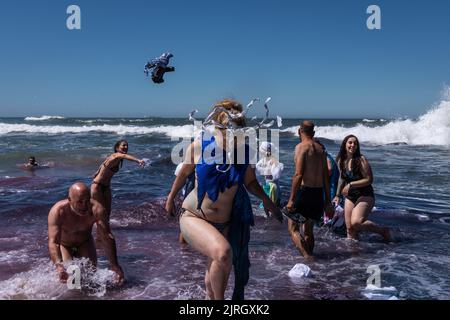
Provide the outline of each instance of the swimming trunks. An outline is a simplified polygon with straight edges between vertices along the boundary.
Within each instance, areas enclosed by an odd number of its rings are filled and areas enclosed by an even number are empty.
[[[324,191],[322,187],[309,187],[301,186],[297,192],[294,204],[294,213],[301,214],[305,218],[319,221],[323,215],[324,209],[324,202],[323,193]]]

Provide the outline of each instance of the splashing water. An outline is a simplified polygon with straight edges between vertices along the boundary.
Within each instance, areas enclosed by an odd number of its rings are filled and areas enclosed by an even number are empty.
[[[17,274],[13,277],[7,280],[0,282],[0,299],[12,300],[31,299],[60,299],[90,297],[101,297],[105,296],[107,289],[111,287],[113,282],[114,272],[106,269],[95,269],[87,258],[80,258],[64,263],[66,270],[70,265],[78,267],[81,272],[81,289],[69,289],[68,285],[60,282],[56,273],[54,265],[46,259],[41,259],[31,270]]]
[[[346,136],[350,134],[356,135],[361,142],[366,142],[385,145],[387,144],[402,143],[410,145],[427,145],[450,146],[450,87],[448,87],[442,95],[442,100],[438,104],[416,120],[407,119],[405,120],[395,120],[380,126],[371,127],[364,124],[358,124],[352,127],[334,126],[325,126],[316,128],[316,136],[337,141],[341,141]],[[297,134],[298,127],[291,127],[281,131]]]

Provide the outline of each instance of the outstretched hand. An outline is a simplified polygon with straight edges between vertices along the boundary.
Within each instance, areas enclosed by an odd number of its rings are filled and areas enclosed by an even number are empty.
[[[141,167],[145,167],[146,162],[145,161],[141,159],[142,160],[138,160],[138,163]]]

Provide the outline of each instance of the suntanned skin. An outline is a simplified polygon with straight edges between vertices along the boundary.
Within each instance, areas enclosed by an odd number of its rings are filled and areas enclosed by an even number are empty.
[[[19,165],[19,167],[25,170],[27,170],[31,172],[33,172],[38,169],[50,168],[49,167],[47,164],[43,165],[40,163],[38,163],[34,157],[31,157],[27,160],[29,161],[25,164]]]
[[[218,198],[214,203],[206,194],[202,204],[202,213],[197,208],[197,179],[196,186],[186,198],[182,205],[185,211],[180,220],[180,225],[183,237],[191,247],[208,257],[207,268],[205,275],[205,283],[207,295],[210,299],[223,300],[225,291],[232,265],[232,251],[229,243],[226,238],[227,234],[227,227],[222,234],[207,221],[222,223],[229,221],[232,209],[232,205],[234,197],[237,191],[237,185],[227,189],[223,192],[219,194]],[[185,183],[186,179],[195,169],[195,165],[200,158],[200,154],[196,154],[195,150],[201,150],[199,141],[195,141],[188,148],[185,162],[174,182],[171,190],[168,196],[165,208],[170,215],[174,215],[174,200],[178,192]],[[244,182],[247,190],[262,200],[265,207],[269,212],[272,212],[274,217],[282,222],[282,215],[280,211],[270,200],[259,185],[255,175],[254,169],[249,166],[245,173]],[[216,142],[218,147],[222,148],[227,142],[220,136],[216,135]]]
[[[295,199],[298,189],[302,186],[316,188],[320,187],[325,189],[325,210],[327,215],[331,216],[331,210],[328,168],[326,155],[321,145],[313,140],[313,134],[308,134],[300,130],[301,143],[297,144],[294,157],[295,167],[295,172],[292,180],[290,197],[286,208],[291,212],[295,211],[294,205]],[[314,221],[309,219],[301,226],[304,236],[304,240],[300,232],[300,225],[289,219],[288,224],[288,229],[294,244],[300,252],[306,258],[311,258],[314,246],[314,238],[313,231]],[[303,124],[309,126],[314,125],[309,121],[304,121]]]
[[[92,235],[92,228],[95,223],[97,226],[97,234],[103,245],[104,250],[110,262],[111,268],[117,274],[116,283],[122,283],[124,278],[124,274],[117,260],[116,245],[114,237],[110,229],[109,220],[105,209],[98,201],[91,199],[88,187],[83,183],[78,182],[71,186],[69,190],[69,198],[58,202],[51,208],[48,217],[48,246],[51,259],[55,265],[61,282],[66,282],[68,277],[63,265],[63,262],[82,257],[89,259],[95,267],[97,263],[97,258],[95,244]],[[72,248],[77,248],[74,254]]]
[[[385,227],[381,227],[369,220],[368,217],[373,208],[375,203],[375,199],[369,196],[359,197],[358,202],[354,203],[346,198],[345,200],[344,211],[347,230],[347,238],[353,240],[358,240],[360,232],[366,231],[380,234],[383,238],[385,242],[390,242],[391,238],[389,228]],[[351,188],[359,188],[371,185],[373,182],[373,177],[372,170],[368,161],[364,156],[361,156],[361,171],[362,179],[351,182]],[[353,156],[357,147],[357,140],[352,137],[348,139],[346,145],[347,159],[349,159],[345,165],[346,170],[351,170],[353,160]],[[336,196],[333,200],[334,203],[338,203],[340,194],[341,195],[347,196],[350,189],[350,184],[347,184],[344,188],[344,180],[341,178],[338,185]]]
[[[123,141],[119,146],[116,152],[109,156],[105,161],[106,167],[102,164],[98,170],[95,174],[94,182],[91,186],[91,192],[92,198],[98,201],[105,207],[108,217],[109,217],[111,212],[112,196],[110,188],[110,184],[113,177],[115,173],[107,167],[113,168],[119,166],[120,162],[125,159],[138,163],[140,166],[144,166],[145,162],[132,156],[127,154],[128,150],[128,142]],[[109,186],[106,188],[103,186]]]
[[[35,159],[34,157],[30,157],[27,164],[25,164],[25,167],[30,168],[34,168],[39,166],[39,165]]]

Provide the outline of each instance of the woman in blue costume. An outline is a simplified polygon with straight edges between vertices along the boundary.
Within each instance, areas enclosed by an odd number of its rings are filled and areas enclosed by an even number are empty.
[[[224,110],[214,115],[216,126],[211,138],[205,135],[200,139],[195,140],[187,149],[185,161],[173,184],[172,188],[168,196],[165,208],[169,214],[174,214],[174,200],[178,192],[183,186],[188,176],[195,170],[196,176],[195,187],[185,199],[182,205],[183,211],[180,220],[180,227],[183,237],[191,247],[207,257],[207,263],[205,277],[206,292],[208,297],[215,300],[223,300],[225,291],[232,266],[233,254],[228,237],[228,230],[233,208],[233,201],[237,191],[243,185],[250,192],[262,200],[266,209],[274,214],[272,215],[282,222],[282,214],[266,195],[257,181],[254,170],[249,164],[248,157],[248,149],[246,145],[237,146],[235,140],[228,143],[225,129],[231,125],[235,127],[245,127],[245,117],[237,117],[232,120]],[[232,100],[224,100],[215,105],[213,109],[222,108],[235,115],[242,112],[242,105]],[[246,155],[244,163],[237,163],[226,156],[231,146],[235,148],[234,155],[245,150]]]

